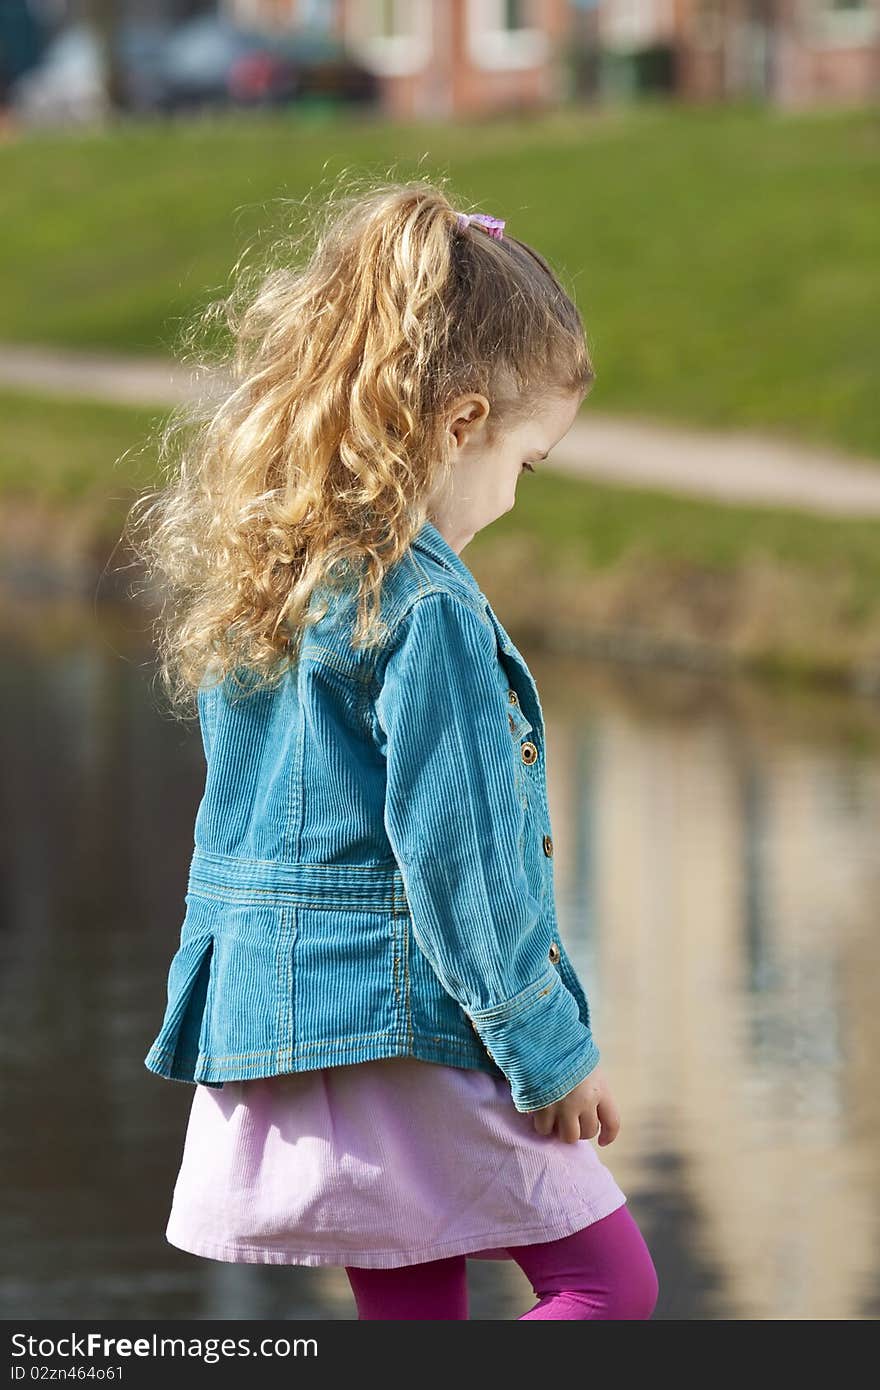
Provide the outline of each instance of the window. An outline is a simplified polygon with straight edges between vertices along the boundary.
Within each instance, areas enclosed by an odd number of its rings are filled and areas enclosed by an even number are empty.
[[[674,10],[669,0],[614,0],[613,4],[605,4],[600,11],[600,33],[604,44],[611,50],[619,52],[630,52],[660,42],[665,36],[671,38],[675,30]]]
[[[371,71],[381,76],[395,76],[419,72],[428,65],[432,49],[432,0],[355,0],[345,11],[346,34],[345,41],[352,53]]]
[[[467,47],[469,59],[475,67],[498,70],[530,68],[540,66],[546,61],[549,51],[548,37],[536,20],[537,0],[467,0]]]
[[[526,7],[522,0],[503,0],[502,7],[502,28],[508,32],[528,27],[528,21],[524,12]]]
[[[823,47],[859,47],[873,44],[880,36],[880,12],[871,0],[806,0],[805,32],[808,38]]]

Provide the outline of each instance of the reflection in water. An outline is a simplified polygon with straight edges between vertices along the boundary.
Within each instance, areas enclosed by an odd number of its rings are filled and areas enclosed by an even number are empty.
[[[875,904],[880,876],[880,711],[853,701],[772,696],[743,685],[534,659],[546,715],[550,806],[560,925],[589,994],[603,1064],[622,1112],[621,1136],[601,1155],[622,1186],[650,1245],[661,1279],[656,1318],[860,1318],[876,1316],[878,1143]],[[193,1089],[151,1076],[142,1063],[164,1009],[167,966],[176,946],[204,764],[197,728],[184,729],[160,711],[147,650],[132,643],[109,610],[88,631],[41,628],[43,647],[7,634],[2,665],[2,988],[3,1106],[3,1317],[354,1318],[353,1298],[342,1270],[223,1264],[178,1251],[163,1235]],[[514,1318],[532,1302],[531,1290],[514,1262],[470,1262],[472,1318]]]

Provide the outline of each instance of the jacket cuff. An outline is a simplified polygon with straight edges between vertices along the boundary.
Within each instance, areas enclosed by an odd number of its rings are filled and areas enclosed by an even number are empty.
[[[551,967],[541,978],[512,999],[500,1005],[470,1013],[471,1022],[489,1054],[510,1081],[513,1103],[518,1111],[525,1113],[542,1108],[563,1097],[595,1068],[601,1055],[590,1030],[582,1020],[576,998],[565,988],[558,972]]]

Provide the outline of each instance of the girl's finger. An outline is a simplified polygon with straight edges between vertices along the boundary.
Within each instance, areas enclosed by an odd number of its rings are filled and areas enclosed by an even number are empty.
[[[580,1118],[580,1138],[593,1139],[599,1132],[599,1124],[596,1111],[593,1110],[581,1111]]]
[[[580,1124],[578,1115],[564,1112],[560,1117],[558,1123],[559,1135],[566,1142],[577,1142],[580,1138]]]
[[[533,1123],[537,1133],[545,1137],[552,1131],[554,1123],[554,1114],[545,1109],[540,1111],[536,1112]]]
[[[602,1101],[598,1108],[598,1112],[602,1127],[599,1144],[603,1146],[610,1144],[616,1139],[620,1129],[620,1116],[616,1105],[610,1102]]]

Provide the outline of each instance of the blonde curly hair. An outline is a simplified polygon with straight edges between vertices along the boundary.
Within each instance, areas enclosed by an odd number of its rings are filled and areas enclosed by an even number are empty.
[[[228,295],[207,305],[184,329],[184,340],[202,369],[231,368],[219,400],[215,383],[177,407],[159,428],[158,450],[164,483],[136,498],[123,531],[143,564],[148,585],[164,596],[154,633],[162,682],[173,706],[193,709],[195,693],[209,674],[219,681],[245,667],[260,684],[276,681],[297,659],[303,628],[323,616],[322,590],[357,580],[357,618],[351,641],[364,646],[382,641],[381,590],[384,573],[402,557],[451,477],[445,410],[459,395],[481,391],[490,402],[489,440],[527,415],[540,394],[586,392],[595,378],[578,310],[541,254],[505,231],[501,241],[458,221],[456,208],[439,184],[418,179],[339,190],[320,201],[313,249],[297,267],[297,237],[283,238],[284,264],[259,271],[255,288],[242,272]],[[225,357],[198,350],[200,336],[224,317],[231,339]]]

